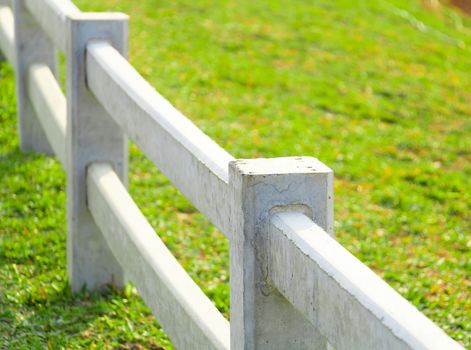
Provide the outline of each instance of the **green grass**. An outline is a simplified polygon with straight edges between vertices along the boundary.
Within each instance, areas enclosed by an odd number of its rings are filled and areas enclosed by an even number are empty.
[[[335,226],[337,239],[455,339],[471,350],[471,215],[471,36],[471,21],[445,8],[438,12],[426,11],[417,0],[361,1],[253,1],[75,0],[81,10],[120,11],[130,14],[130,61],[157,89],[230,153],[239,158],[315,155],[335,171]],[[40,155],[19,153],[16,127],[13,74],[9,65],[0,64],[0,347],[9,349],[52,348],[168,348],[170,344],[132,287],[99,295],[84,292],[74,296],[69,293],[65,269],[65,214],[64,175],[57,161]],[[149,221],[186,269],[226,316],[229,302],[228,273],[228,243],[132,145],[130,172],[130,191]]]

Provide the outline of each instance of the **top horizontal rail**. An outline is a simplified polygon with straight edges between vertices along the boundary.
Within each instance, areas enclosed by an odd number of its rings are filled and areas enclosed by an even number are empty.
[[[269,247],[269,255],[270,277],[277,288],[303,315],[324,334],[336,350],[351,349],[464,349],[453,340],[365,265],[351,254],[323,230],[302,213],[276,213],[272,219]]]
[[[69,0],[25,0],[25,4],[30,12],[43,29],[48,35],[59,49],[65,53],[67,41],[67,32],[66,28],[67,22],[67,16],[80,13],[80,10]]]
[[[199,129],[164,98],[109,44],[103,41],[97,41],[89,44],[87,48],[87,79],[88,87],[114,120],[179,190],[209,219],[227,236],[229,232],[229,220],[230,212],[228,176],[228,164],[235,159]]]

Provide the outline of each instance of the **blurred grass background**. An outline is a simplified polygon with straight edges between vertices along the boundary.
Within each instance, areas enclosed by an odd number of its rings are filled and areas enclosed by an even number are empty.
[[[237,158],[305,155],[318,157],[335,171],[335,227],[337,239],[455,339],[471,350],[471,215],[471,74],[471,21],[460,13],[433,1],[387,0],[364,1],[292,0],[250,1],[168,0],[74,0],[83,11],[121,11],[130,15],[130,62],[154,86],[210,136]],[[19,153],[13,75],[10,65],[0,62],[0,334],[1,349],[83,348],[150,349],[172,348],[169,342],[132,287],[102,295],[84,292],[74,296],[68,290],[65,267],[65,176],[56,160],[36,154]],[[229,308],[228,241],[131,145],[130,190],[138,205],[180,262],[227,317]]]

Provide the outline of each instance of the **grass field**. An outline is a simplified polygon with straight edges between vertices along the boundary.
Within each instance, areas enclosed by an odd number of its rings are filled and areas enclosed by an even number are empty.
[[[352,1],[341,0],[201,1],[179,0],[75,0],[83,11],[123,11],[130,15],[130,62],[166,97],[236,158],[306,155],[318,157],[335,171],[335,226],[337,239],[455,339],[471,350],[471,39],[471,21],[448,9],[426,10],[419,1],[402,0]],[[157,349],[172,347],[130,284],[124,291],[111,290],[104,295],[69,292],[65,268],[65,176],[56,160],[37,154],[18,152],[13,71],[8,64],[0,62],[0,349],[82,348]],[[135,147],[131,145],[130,190],[146,217],[189,273],[227,316],[229,307],[228,244],[224,237],[185,200]]]

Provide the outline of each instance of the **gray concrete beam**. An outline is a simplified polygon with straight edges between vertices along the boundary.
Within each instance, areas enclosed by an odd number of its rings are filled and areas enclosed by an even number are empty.
[[[67,33],[66,29],[67,23],[67,16],[79,13],[79,9],[69,0],[25,0],[26,7],[41,27],[48,35],[56,46],[57,47],[64,52],[66,51]]]
[[[47,65],[43,64],[34,64],[29,67],[27,83],[28,82],[27,90],[32,102],[33,107],[44,131],[55,154],[60,161],[64,169],[66,169],[66,150],[65,152],[66,138],[67,106],[65,97],[55,77]]]
[[[230,339],[230,330],[228,322],[180,265],[155,232],[135,204],[109,164],[95,163],[88,168],[87,188],[89,208],[107,243],[123,267],[127,276],[136,286],[140,294],[177,349],[229,349]]]
[[[216,226],[227,236],[230,232],[229,227],[230,200],[228,202],[228,163],[235,159],[200,130],[155,90],[120,54],[107,43],[98,41],[88,44],[87,57],[87,82],[90,89],[112,118],[179,190]]]
[[[450,338],[439,328],[372,271],[351,254],[309,218],[300,212],[281,212],[273,215],[268,242],[269,261],[267,273],[274,286],[314,325],[323,333],[336,350],[364,349],[387,350],[412,349],[435,349],[464,350],[461,346]]]
[[[10,7],[5,3],[0,1],[0,60],[4,60],[7,59],[10,64],[14,66],[16,62],[15,53],[14,25],[13,13]]]

